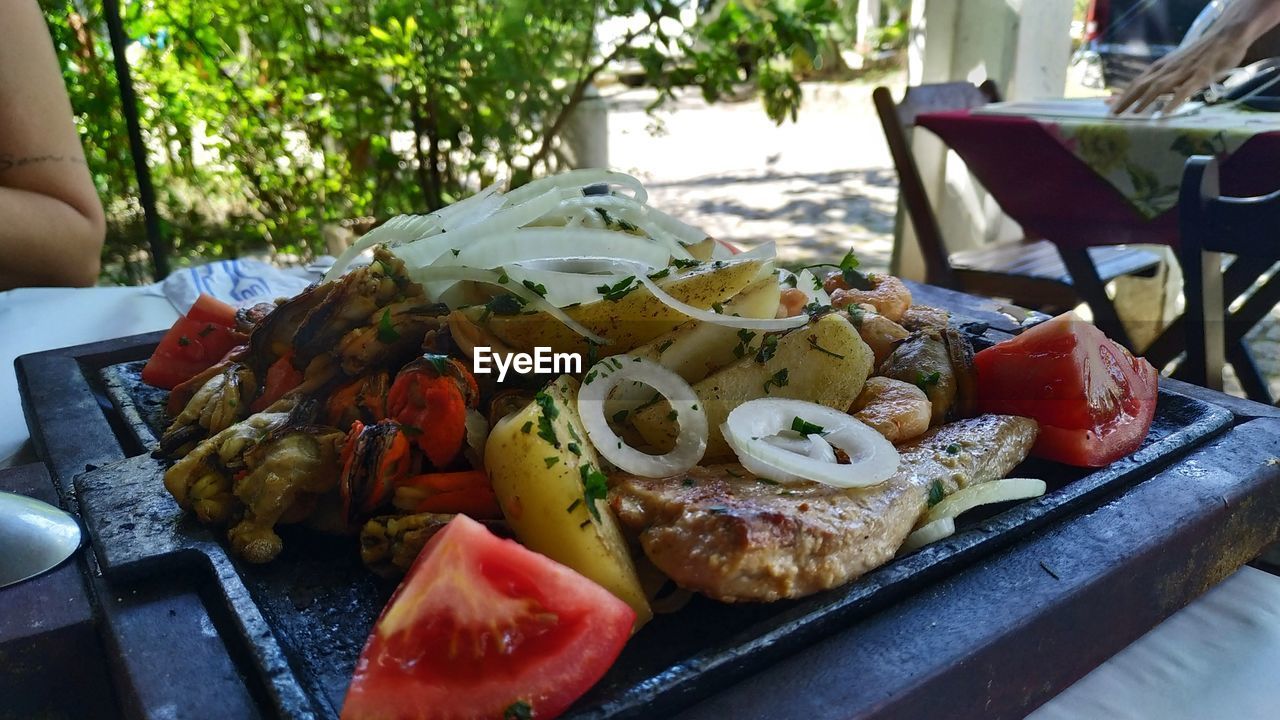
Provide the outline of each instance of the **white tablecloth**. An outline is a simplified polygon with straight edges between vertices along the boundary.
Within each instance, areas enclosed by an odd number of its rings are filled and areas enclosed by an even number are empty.
[[[163,295],[153,288],[131,287],[78,289],[40,288],[18,289],[0,293],[0,468],[34,459],[28,452],[18,456],[29,436],[22,411],[13,362],[20,355],[168,328],[177,317],[177,313]]]
[[[1128,647],[1034,713],[1035,720],[1121,718],[1170,720],[1181,718],[1200,720],[1224,718],[1240,720],[1280,718],[1280,578],[1248,567],[1243,569]],[[0,458],[0,467],[36,458],[17,454],[28,438],[12,364],[18,355],[167,328],[178,316],[168,301],[153,288],[93,288],[89,289],[23,289],[0,293]]]

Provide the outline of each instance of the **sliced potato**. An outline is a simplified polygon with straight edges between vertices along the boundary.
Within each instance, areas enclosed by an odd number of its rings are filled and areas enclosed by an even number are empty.
[[[593,580],[633,607],[637,614],[636,629],[646,622],[652,615],[625,540],[603,493],[603,477],[596,478],[599,494],[589,498],[584,477],[601,469],[601,462],[588,441],[576,408],[579,381],[564,375],[543,390],[534,402],[496,423],[485,445],[485,466],[507,522],[522,544],[563,564]]]
[[[688,320],[687,316],[664,304],[637,282],[634,288],[617,299],[603,299],[565,308],[566,314],[597,334],[608,339],[611,343],[596,350],[599,357],[626,352],[674,329]],[[730,299],[756,280],[767,263],[761,260],[742,260],[703,264],[685,271],[670,270],[669,275],[657,281],[660,287],[675,298],[700,309],[706,309]],[[530,351],[536,347],[549,347],[555,352],[575,352],[587,356],[591,348],[584,338],[545,312],[506,316],[490,315],[482,323],[495,336],[517,350]],[[466,311],[473,320],[478,321],[486,314],[483,307],[472,307]]]
[[[845,411],[857,397],[872,369],[873,353],[843,314],[834,313],[779,337],[772,355],[762,362],[752,355],[737,361],[692,386],[705,412],[711,432],[702,464],[734,457],[719,429],[731,410],[748,401],[767,396],[806,400]],[[667,403],[659,402],[633,413],[632,423],[647,442],[659,449],[671,448],[679,428],[670,418]]]
[[[764,333],[756,331],[745,331],[701,321],[691,321],[635,349],[629,353],[653,360],[678,374],[688,382],[697,382],[716,370],[758,350]],[[724,304],[724,314],[752,318],[771,318],[776,315],[780,294],[780,286],[776,274],[771,274],[746,288],[739,294]]]

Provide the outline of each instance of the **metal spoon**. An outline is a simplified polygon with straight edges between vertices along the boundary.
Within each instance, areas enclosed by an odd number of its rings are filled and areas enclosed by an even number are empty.
[[[34,577],[54,568],[71,556],[80,545],[81,533],[79,525],[73,516],[47,503],[21,495],[0,491],[0,588]]]

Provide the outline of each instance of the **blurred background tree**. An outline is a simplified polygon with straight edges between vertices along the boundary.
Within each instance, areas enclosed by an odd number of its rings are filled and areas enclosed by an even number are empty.
[[[324,251],[322,226],[358,218],[431,211],[504,177],[516,184],[562,167],[561,134],[595,78],[619,61],[639,62],[662,104],[677,85],[696,85],[712,101],[749,82],[758,87],[765,111],[778,123],[795,116],[801,100],[798,78],[812,67],[834,15],[834,0],[702,0],[695,5],[671,0],[437,0],[339,0],[313,3],[290,0],[169,0],[161,4],[128,0],[122,9],[131,67],[163,225],[177,264],[261,252],[300,262]],[[104,282],[137,283],[150,280],[150,264],[102,7],[92,0],[43,0],[91,169],[109,215]],[[604,21],[622,29],[606,39],[596,29]]]

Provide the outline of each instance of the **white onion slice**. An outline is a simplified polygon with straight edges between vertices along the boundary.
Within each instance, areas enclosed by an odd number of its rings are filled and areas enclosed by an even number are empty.
[[[764,260],[775,261],[777,256],[775,241],[767,241],[750,250],[742,252],[732,256],[733,260],[761,259]],[[784,270],[782,272],[789,272]]]
[[[824,462],[833,463],[839,462],[832,446],[822,435],[812,434],[807,436],[808,446],[807,454],[810,458]]]
[[[709,310],[702,310],[679,300],[667,293],[648,277],[643,268],[633,268],[636,277],[655,297],[669,307],[693,319],[733,328],[772,331],[788,330],[805,325],[809,319],[806,315],[784,318],[751,318],[720,314]]]
[[[813,275],[809,269],[803,269],[796,276],[797,288],[804,292],[810,302],[815,302],[819,305],[831,305],[831,297],[825,290],[821,282]]]
[[[843,488],[864,487],[879,484],[894,474],[898,468],[899,454],[892,444],[872,428],[842,411],[806,401],[780,398],[761,398],[744,403],[733,410],[721,427],[723,435],[745,468],[758,476],[782,483],[793,483],[807,480]],[[822,439],[850,456],[850,464],[838,464],[778,447],[763,439],[791,428],[795,417],[823,428]]]
[[[924,546],[953,535],[955,531],[954,520],[950,517],[944,517],[920,527],[910,534],[896,553],[900,556],[916,550]]]
[[[546,299],[549,303],[562,308],[569,305],[599,300],[601,295],[598,289],[601,285],[614,285],[624,279],[624,276],[615,274],[596,274],[577,272],[566,272],[530,267],[524,263],[514,263],[506,266],[506,270],[513,282],[522,283],[526,280],[534,284],[543,286],[547,291]]]
[[[353,260],[366,250],[380,243],[395,243],[412,242],[439,230],[439,219],[432,215],[400,215],[394,217],[360,237],[338,257],[323,277],[323,281],[331,281],[342,275]]]
[[[626,187],[632,190],[636,201],[642,203],[647,202],[647,192],[639,180],[627,174],[595,168],[586,168],[561,173],[536,180],[505,193],[509,203],[516,204],[527,200],[552,188],[572,188],[579,191],[584,187],[601,183]]]
[[[485,444],[490,431],[489,425],[485,416],[476,409],[467,409],[464,424],[467,444],[482,457],[485,449]]]
[[[610,345],[610,340],[600,337],[539,295],[522,284],[508,279],[507,283],[500,282],[502,274],[493,270],[464,267],[434,265],[429,267],[408,269],[408,273],[411,279],[423,284],[440,281],[459,280],[487,283],[503,288],[525,300],[528,305],[537,310],[544,311],[579,334],[599,345]]]
[[[645,477],[667,477],[687,471],[698,463],[705,452],[709,433],[706,415],[690,385],[678,375],[655,362],[638,356],[618,355],[603,359],[587,372],[578,395],[578,411],[589,439],[601,456],[623,471]],[[605,412],[605,402],[612,390],[624,381],[642,383],[654,389],[667,400],[675,413],[679,431],[674,448],[664,455],[650,455],[631,447],[609,427]]]
[[[665,247],[643,237],[615,231],[585,228],[528,227],[493,233],[462,248],[456,257],[445,256],[439,261],[443,264],[488,268],[493,268],[511,263],[565,257],[586,256],[619,258],[640,264],[648,271],[666,266],[671,252]]]
[[[1041,496],[1046,492],[1047,486],[1043,480],[1027,478],[1008,478],[971,485],[948,496],[929,510],[922,522],[927,525],[943,518],[954,518],[965,512],[978,506],[1002,502],[1027,499]]]

